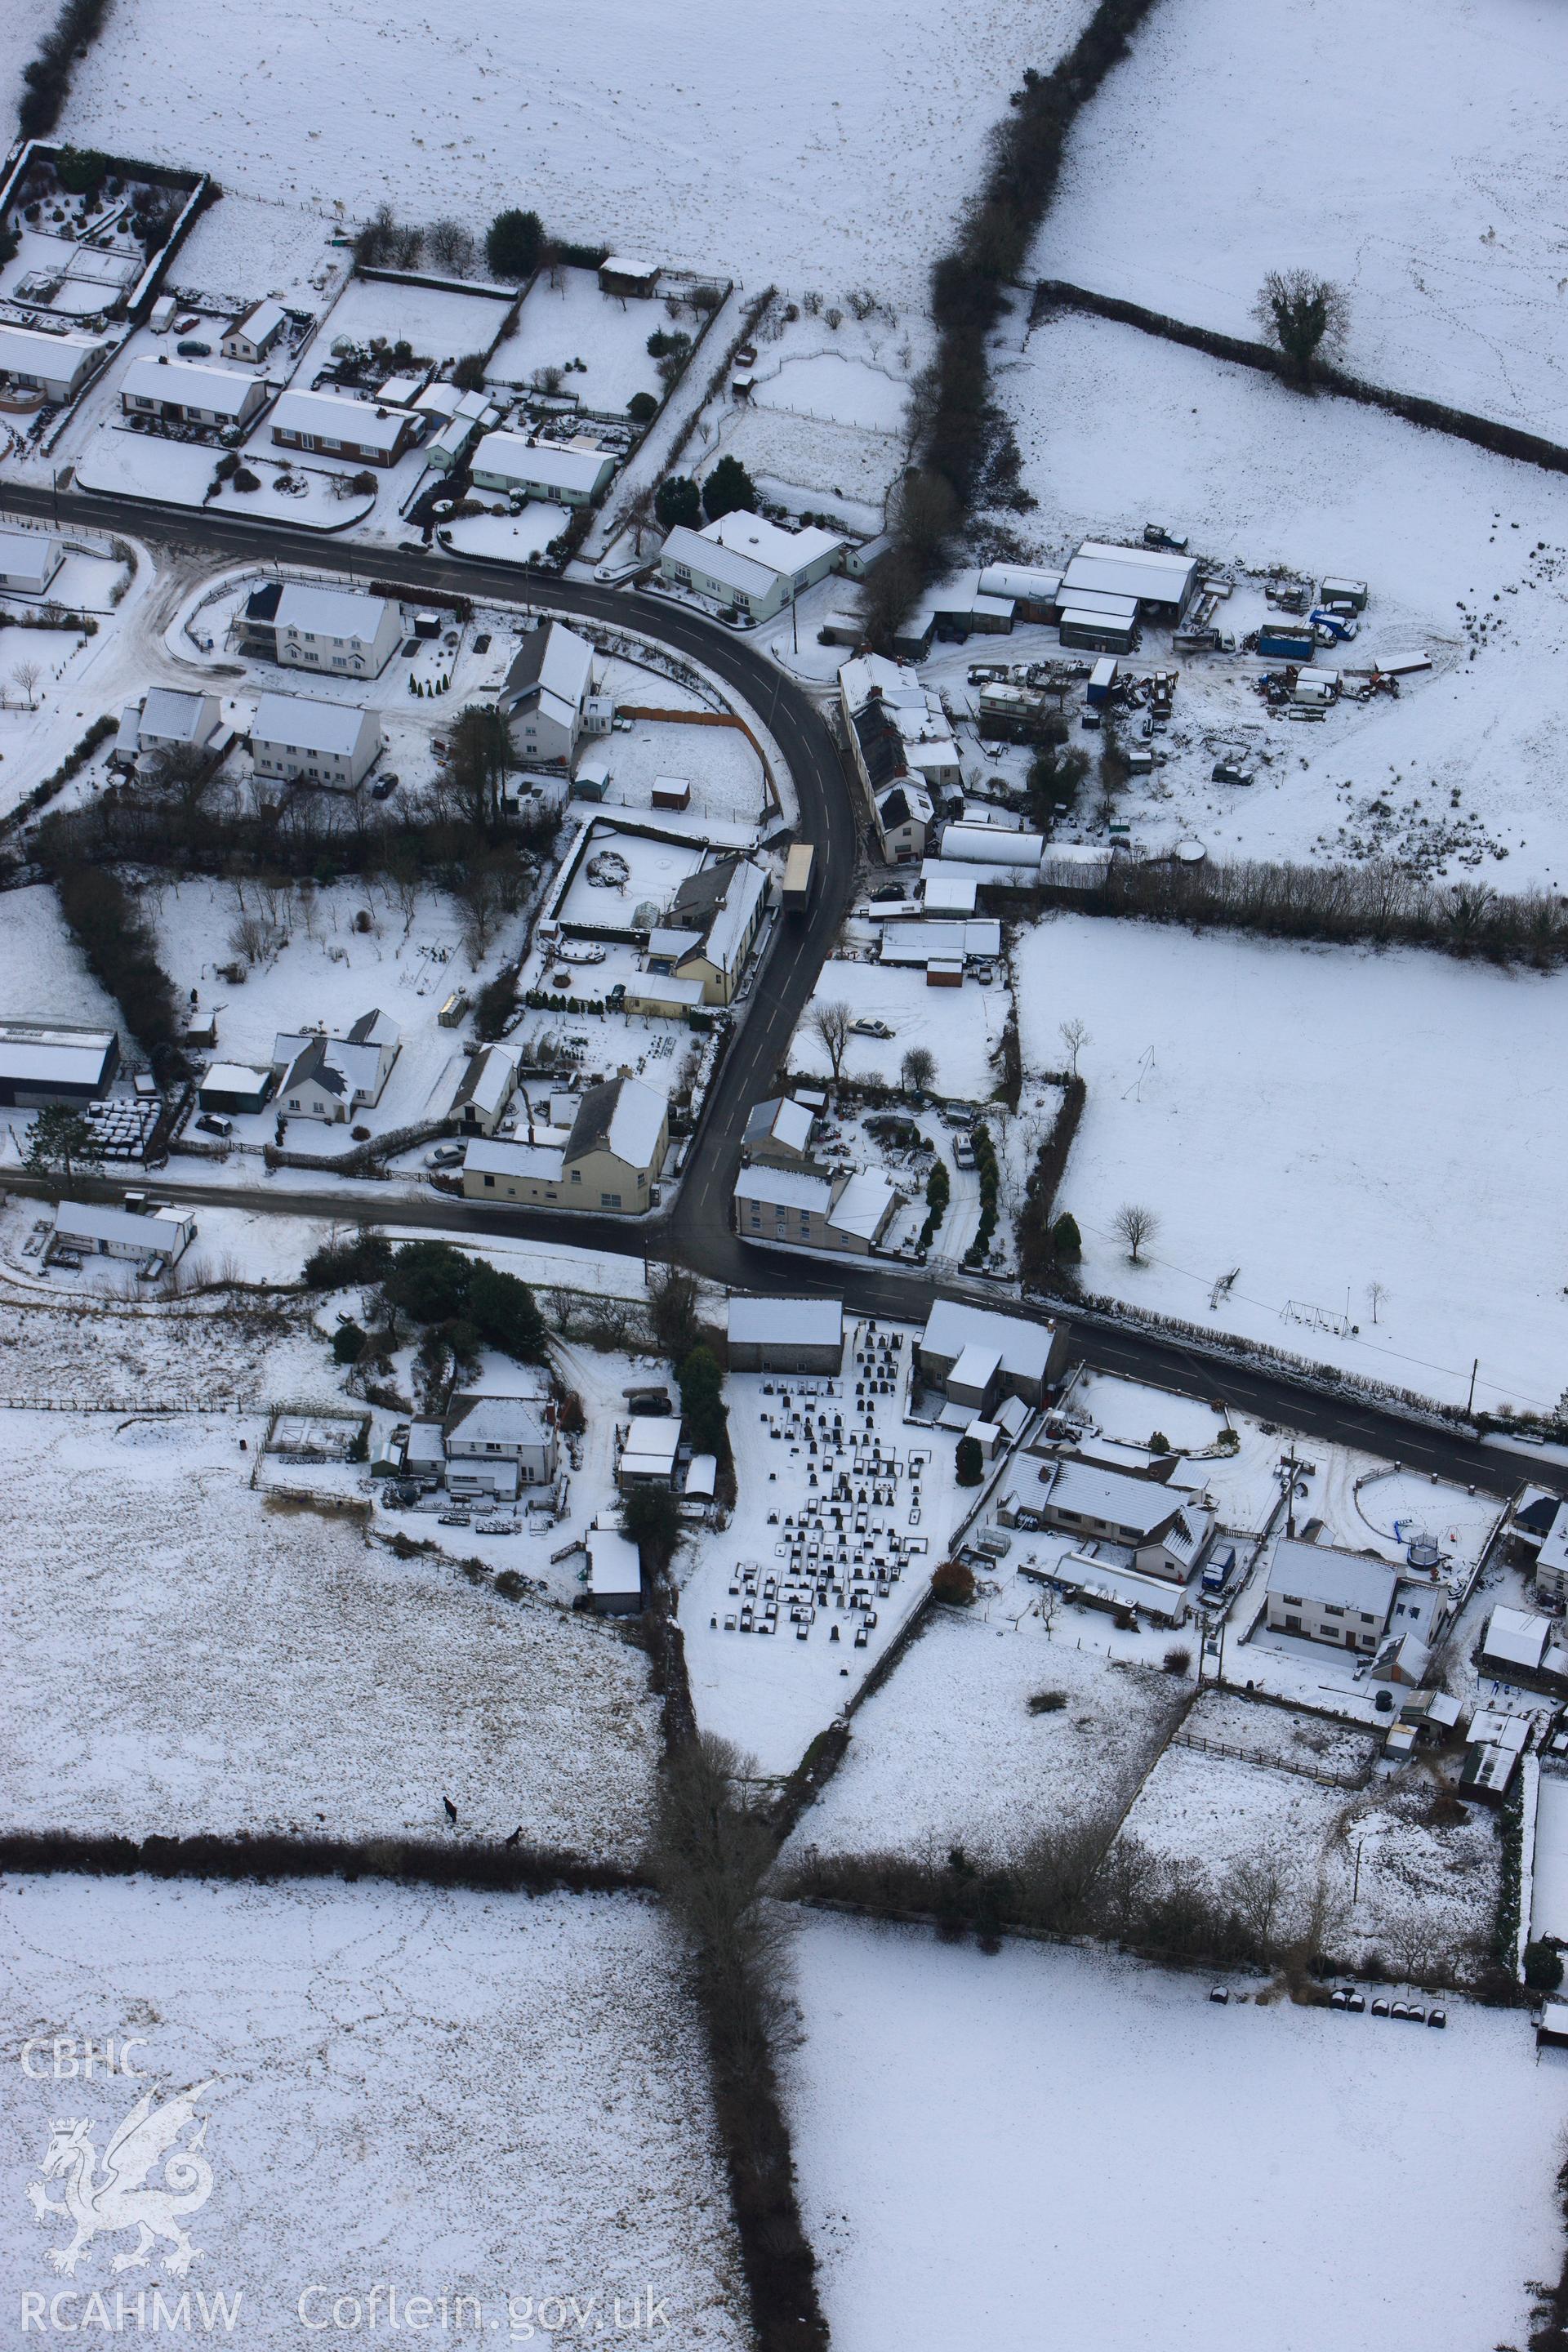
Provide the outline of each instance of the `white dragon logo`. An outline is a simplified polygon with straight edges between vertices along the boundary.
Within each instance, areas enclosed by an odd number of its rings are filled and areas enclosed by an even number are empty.
[[[112,2257],[115,2273],[145,2263],[157,2239],[171,2242],[165,2265],[173,2275],[184,2276],[203,2250],[193,2246],[180,2218],[198,2210],[211,2194],[215,2176],[203,2153],[206,2126],[205,2116],[184,2147],[173,2147],[179,2135],[195,2118],[195,2104],[217,2079],[212,2078],[154,2105],[156,2094],[149,2090],[115,2130],[103,2152],[101,2178],[95,2179],[99,2157],[90,2137],[91,2118],[55,2120],[42,2168],[44,2179],[63,2179],[64,2200],[50,2199],[40,2180],[30,2183],[26,2194],[37,2216],[59,2215],[75,2224],[71,2243],[49,2250],[48,2259],[55,2272],[72,2275],[84,2251],[97,2233],[137,2230],[136,2248]],[[163,2185],[148,2188],[145,2178],[163,2157]]]

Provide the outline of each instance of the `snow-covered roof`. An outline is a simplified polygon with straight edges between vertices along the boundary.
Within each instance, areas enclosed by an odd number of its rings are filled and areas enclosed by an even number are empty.
[[[936,959],[994,958],[1000,954],[1001,925],[994,919],[904,921],[885,925],[881,935],[879,961],[889,965],[924,965]]]
[[[749,1115],[742,1139],[750,1144],[768,1139],[804,1155],[809,1147],[814,1119],[812,1112],[803,1104],[791,1097],[781,1097],[756,1104]]]
[[[510,667],[498,699],[500,709],[509,715],[537,697],[540,708],[547,716],[565,727],[573,724],[592,686],[593,645],[561,622],[550,622],[526,633]]]
[[[973,1339],[966,1344],[948,1376],[949,1382],[983,1392],[1000,1370],[1002,1364],[1001,1350],[994,1346]]]
[[[1014,832],[989,825],[951,823],[943,828],[940,847],[942,860],[1037,869],[1045,845],[1042,835],[1030,832]]]
[[[295,752],[313,752],[340,757],[351,755],[357,747],[368,714],[354,705],[268,692],[259,698],[251,730],[253,745],[260,743]]]
[[[563,1169],[563,1150],[560,1144],[486,1139],[476,1139],[467,1142],[463,1164],[464,1172],[534,1179],[552,1182],[561,1181]]]
[[[1144,602],[1175,604],[1184,603],[1198,571],[1195,558],[1168,551],[1085,541],[1067,566],[1062,581],[1063,590],[1102,591],[1131,596]]]
[[[1017,601],[1043,604],[1053,604],[1061,583],[1061,572],[1039,567],[1007,564],[991,564],[981,571],[978,585],[983,593]]]
[[[843,1307],[837,1299],[823,1297],[758,1297],[733,1296],[728,1301],[728,1338],[731,1344],[841,1347],[843,1335]]]
[[[1542,1616],[1500,1605],[1493,1610],[1482,1637],[1482,1658],[1535,1671],[1541,1666],[1552,1632],[1551,1621]]]
[[[1395,1570],[1383,1560],[1282,1535],[1276,1544],[1267,1580],[1267,1591],[1285,1601],[1293,1598],[1325,1605],[1353,1608],[1385,1621],[1399,1580]]]
[[[220,366],[149,356],[134,359],[126,370],[121,389],[126,395],[195,407],[218,415],[239,417],[258,380]]]
[[[1138,619],[1138,601],[1135,596],[1113,592],[1064,586],[1058,599],[1062,621],[1069,625],[1077,619],[1103,620],[1119,626],[1130,626]]]
[[[809,1213],[827,1212],[832,1201],[832,1185],[826,1177],[805,1171],[756,1164],[739,1172],[733,1192],[737,1202],[791,1207]]]
[[[212,715],[208,708],[208,698],[199,694],[156,686],[147,692],[142,712],[139,731],[140,739],[197,745],[205,741],[211,730]]]
[[[493,474],[500,478],[591,497],[613,465],[613,458],[603,451],[586,451],[549,444],[531,444],[520,435],[494,430],[480,442],[473,457],[474,474]]]
[[[454,1115],[471,1103],[481,1113],[491,1114],[500,1111],[517,1081],[518,1055],[503,1045],[490,1044],[471,1058],[453,1096],[451,1109]]]
[[[673,1472],[680,1443],[681,1423],[679,1416],[634,1416],[627,1425],[620,1463],[622,1472],[644,1475],[668,1476]]]
[[[565,1151],[567,1162],[580,1160],[593,1151],[604,1149],[636,1170],[652,1171],[669,1108],[667,1095],[634,1077],[619,1076],[591,1087],[582,1098]]]
[[[104,349],[102,338],[38,332],[7,322],[0,322],[0,373],[41,375],[52,379],[65,379],[74,374],[87,354]]]
[[[1538,1571],[1568,1573],[1568,1504],[1559,1504],[1555,1517],[1541,1544],[1538,1558]]]
[[[262,1093],[271,1074],[268,1070],[249,1066],[216,1062],[208,1066],[198,1082],[198,1091],[235,1095],[253,1095]]]
[[[735,593],[763,597],[773,593],[779,576],[773,569],[752,557],[707,539],[703,534],[685,525],[676,525],[668,532],[661,551],[661,563],[679,564],[697,571]]]
[[[1051,1509],[1106,1524],[1145,1538],[1165,1525],[1193,1499],[1190,1492],[1084,1462],[1068,1459],[1058,1464],[1045,1500]]]
[[[832,1202],[829,1222],[833,1229],[873,1242],[877,1239],[898,1196],[896,1187],[881,1169],[859,1169],[851,1173]]]
[[[811,525],[793,531],[747,510],[735,509],[703,527],[700,538],[763,565],[774,573],[792,578],[820,559],[836,553],[847,544],[840,535]]]
[[[275,436],[281,431],[353,442],[358,446],[388,454],[393,450],[410,422],[406,409],[390,408],[323,392],[289,389],[281,394],[269,419]]]
[[[61,1202],[55,1212],[55,1238],[68,1245],[77,1244],[96,1245],[100,1242],[142,1246],[150,1254],[166,1249],[195,1228],[192,1214],[169,1207],[143,1214],[110,1204]]]
[[[973,879],[934,871],[927,874],[924,884],[923,903],[929,913],[968,915],[973,913],[977,902],[977,886]]]
[[[640,1561],[637,1546],[620,1530],[595,1526],[588,1530],[584,1541],[589,1561],[589,1590],[594,1596],[608,1599],[641,1594]]]
[[[759,866],[746,858],[734,865],[722,899],[702,941],[700,952],[721,972],[732,973],[742,961],[754,915],[767,887],[767,877]]]
[[[921,1340],[921,1350],[939,1358],[956,1360],[972,1341],[993,1345],[1001,1350],[1003,1369],[1011,1377],[1043,1381],[1048,1368],[1055,1334],[1054,1328],[949,1300],[938,1300],[931,1308]]]
[[[461,1456],[471,1452],[542,1445],[548,1443],[549,1430],[541,1402],[533,1397],[465,1391],[453,1398],[444,1423],[447,1454]]]
[[[22,1087],[55,1083],[79,1087],[100,1084],[106,1060],[117,1045],[116,1032],[68,1024],[0,1020],[0,1078]]]
[[[710,1454],[699,1454],[692,1456],[688,1465],[684,1481],[684,1493],[692,1499],[712,1499],[716,1490],[718,1464],[716,1455]]]
[[[235,321],[230,332],[243,335],[250,342],[259,347],[274,336],[284,322],[287,315],[281,304],[272,298],[264,298],[247,313]]]
[[[388,609],[386,600],[355,591],[300,582],[284,583],[270,618],[280,632],[341,637],[346,642],[372,643],[381,628]]]
[[[912,705],[925,708],[927,690],[914,669],[875,653],[853,657],[841,665],[838,674],[841,697],[847,709],[861,709],[875,688],[895,709]]]
[[[36,579],[47,583],[59,564],[62,553],[56,540],[39,533],[0,530],[0,573],[9,578]]]
[[[310,1033],[279,1033],[274,1042],[274,1066],[280,1070],[279,1092],[313,1084],[331,1096],[354,1104],[374,1096],[382,1082],[382,1056],[377,1047]]]

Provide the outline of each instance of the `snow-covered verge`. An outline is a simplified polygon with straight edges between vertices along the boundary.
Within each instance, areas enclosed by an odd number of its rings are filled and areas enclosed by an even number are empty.
[[[1217,655],[1181,656],[1165,764],[1128,790],[1121,811],[1156,848],[1195,835],[1215,854],[1342,860],[1380,855],[1514,891],[1568,879],[1568,824],[1557,782],[1568,753],[1563,708],[1551,685],[1568,641],[1568,481],[1333,397],[1307,400],[1271,379],[1102,320],[1051,318],[996,367],[996,392],[1013,419],[1024,456],[1023,480],[1041,503],[1026,522],[1027,542],[1056,561],[1085,536],[1135,542],[1152,515],[1221,566],[1288,566],[1316,581],[1330,572],[1364,579],[1371,596],[1359,637],[1342,656],[1320,654],[1320,669],[1429,654],[1435,672],[1407,680],[1398,698],[1340,704],[1322,724],[1272,723],[1250,682],[1260,663]],[[1268,753],[1250,790],[1211,783],[1216,752],[1229,745]],[[1258,588],[1242,580],[1218,621],[1239,638],[1265,615]],[[1168,637],[1150,630],[1134,672],[1168,661]]]
[[[124,2297],[190,2294],[193,2334],[198,2292],[240,2299],[234,2341],[290,2352],[336,2326],[365,2332],[370,2289],[381,2284],[378,2327],[389,2328],[387,2287],[397,2288],[397,2325],[445,2340],[515,2342],[560,2326],[575,2341],[663,2340],[711,2352],[742,2352],[750,2338],[720,2154],[709,2116],[703,2043],[669,1928],[652,1906],[632,1897],[496,1898],[370,1885],[248,1887],[56,1878],[9,1881],[3,1894],[12,2033],[140,2037],[132,2060],[166,2092],[200,2085],[212,2194],[184,2222],[202,2257],[184,2280],[154,2265],[115,2276],[110,2263],[131,2249],[124,2234],[97,2237],[71,2279],[52,2274],[47,2251],[69,2240],[68,2222],[27,2215],[24,2189],[37,2177],[67,2086],[5,2069],[8,2228],[3,2276],[10,2313],[22,2294],[79,2291],[63,2321],[90,2329],[89,2294]],[[86,2103],[99,2152],[143,2085],[101,2079]],[[541,2314],[541,2299],[574,2296],[593,2316]]]
[[[1447,2352],[1524,2338],[1531,2280],[1554,2275],[1561,2250],[1552,2189],[1567,2072],[1556,2053],[1538,2063],[1522,2018],[1450,2003],[1446,2034],[1325,2010],[1207,2001],[1207,1982],[1085,1952],[1010,1943],[994,1958],[935,1943],[928,1934],[811,1917],[798,1936],[796,1967],[805,2036],[786,2074],[804,2213],[817,2247],[825,2306],[838,2352],[931,2351],[960,2342],[1047,2342],[1095,2352],[1156,2344],[1165,2352],[1378,2352],[1393,2338]],[[1454,2139],[1457,2116],[1507,2115],[1505,2159],[1468,2164]]]
[[[2,1548],[10,1620],[5,1674],[13,1751],[7,1812],[13,1827],[146,1834],[280,1830],[337,1837],[447,1833],[444,1798],[457,1805],[460,1834],[500,1840],[520,1824],[528,1842],[630,1864],[643,1852],[658,1738],[643,1655],[598,1626],[537,1601],[510,1602],[461,1580],[448,1560],[395,1559],[345,1517],[279,1507],[247,1485],[263,1423],[196,1414],[126,1418],[16,1412],[0,1414],[0,1454],[10,1500]]]
[[[855,1715],[849,1750],[820,1798],[796,1827],[791,1859],[809,1846],[827,1854],[894,1851],[916,1856],[960,1843],[971,1853],[1016,1854],[1042,1832],[1064,1828],[1127,1801],[1160,1750],[1184,1685],[1152,1669],[1113,1664],[1101,1654],[1040,1640],[1037,1630],[940,1609],[933,1613],[891,1677]],[[1037,1714],[1028,1702],[1048,1693],[1054,1703]]]
[[[502,205],[532,205],[557,235],[607,241],[622,252],[825,294],[830,303],[863,284],[902,305],[924,301],[927,272],[977,177],[976,127],[996,119],[1026,64],[1047,70],[1089,13],[1084,0],[994,0],[962,16],[935,0],[908,9],[847,12],[824,0],[787,14],[740,12],[710,0],[674,14],[613,0],[529,20],[526,71],[520,74],[516,11],[504,0],[483,0],[447,18],[412,0],[372,7],[358,0],[327,19],[307,0],[285,0],[261,40],[243,0],[220,0],[194,43],[179,0],[146,0],[113,12],[101,40],[80,69],[63,128],[71,138],[115,149],[133,120],[138,154],[211,166],[240,192],[363,217],[384,198],[402,218],[460,217],[479,230]]]
[[[1069,147],[1061,194],[1030,258],[1033,273],[1073,279],[1233,333],[1256,333],[1248,314],[1267,270],[1304,266],[1342,283],[1352,301],[1349,365],[1362,374],[1568,439],[1568,374],[1561,335],[1564,290],[1557,194],[1568,111],[1568,23],[1542,0],[1440,0],[1415,18],[1405,9],[1367,12],[1350,0],[1320,0],[1298,11],[1258,10],[1243,0],[1185,0],[1181,8],[1151,12],[1126,62],[1083,112]]]
[[[1552,1078],[1568,1000],[1568,979],[1466,965],[1432,953],[1333,950],[1135,923],[1061,916],[1024,933],[1014,951],[1026,1058],[1049,1059],[1061,1019],[1082,1017],[1092,1036],[1081,1057],[1089,1100],[1058,1199],[1083,1231],[1085,1290],[1205,1324],[1215,1279],[1240,1267],[1213,1325],[1449,1402],[1463,1402],[1478,1355],[1477,1403],[1552,1409],[1568,1377],[1568,1304],[1561,1294],[1556,1206],[1539,1170],[1563,1145],[1562,1097]],[[1119,1206],[1145,1202],[1161,1222],[1135,1266],[1111,1229]],[[1332,1317],[1359,1326],[1359,1336],[1337,1336]]]

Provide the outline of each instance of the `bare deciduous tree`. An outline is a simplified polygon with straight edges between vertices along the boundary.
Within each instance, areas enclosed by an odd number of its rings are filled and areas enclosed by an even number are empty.
[[[1268,341],[1279,351],[1303,385],[1309,382],[1319,361],[1334,361],[1342,353],[1349,333],[1348,299],[1341,287],[1303,268],[1268,272],[1252,313]]]
[[[840,1081],[849,1034],[850,1014],[848,1007],[841,1002],[837,1001],[814,1006],[808,1019],[808,1033],[819,1042],[829,1060],[833,1079],[836,1085]]]
[[[477,256],[476,241],[471,233],[458,222],[442,218],[432,225],[426,233],[426,245],[429,258],[437,269],[456,276],[466,276],[473,268]]]
[[[1068,1075],[1076,1078],[1079,1074],[1079,1053],[1092,1042],[1089,1031],[1082,1019],[1076,1016],[1060,1024],[1058,1033],[1068,1057]]]
[[[1380,1307],[1386,1301],[1388,1294],[1386,1286],[1381,1280],[1373,1279],[1366,1285],[1365,1294],[1373,1325],[1378,1325]]]
[[[928,1047],[913,1046],[903,1055],[901,1064],[901,1077],[905,1091],[915,1095],[929,1092],[933,1083],[936,1073],[935,1056]]]
[[[1138,1264],[1142,1248],[1154,1239],[1159,1230],[1159,1220],[1154,1212],[1142,1204],[1125,1203],[1117,1211],[1112,1220],[1112,1231],[1127,1245],[1131,1261]]]
[[[43,674],[40,666],[33,660],[24,660],[14,666],[11,674],[12,680],[26,697],[29,710],[37,709],[37,689]]]

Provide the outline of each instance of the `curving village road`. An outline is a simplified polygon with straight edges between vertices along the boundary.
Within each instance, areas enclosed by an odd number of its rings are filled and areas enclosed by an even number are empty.
[[[975,1284],[938,1283],[923,1271],[847,1261],[840,1265],[742,1242],[731,1232],[729,1205],[747,1111],[771,1084],[849,901],[857,872],[858,827],[848,770],[825,719],[807,696],[745,638],[669,600],[442,551],[389,550],[206,512],[5,484],[0,501],[14,509],[223,555],[287,561],[407,586],[550,608],[639,632],[702,664],[738,691],[772,731],[790,769],[799,804],[799,835],[816,849],[816,889],[806,917],[778,920],[710,1097],[684,1176],[668,1213],[638,1223],[534,1210],[479,1210],[447,1198],[401,1198],[385,1208],[362,1195],[211,1185],[163,1175],[162,1184],[194,1203],[571,1243],[574,1247],[674,1261],[717,1283],[760,1291],[833,1294],[852,1311],[922,1322],[935,1296],[955,1296],[1037,1320],[1059,1319],[1064,1310]],[[1232,1409],[1320,1440],[1349,1444],[1496,1496],[1510,1493],[1526,1475],[1568,1492],[1568,1475],[1550,1460],[1245,1363],[1215,1357],[1138,1328],[1080,1318],[1072,1323],[1073,1353],[1091,1365],[1226,1402]]]

